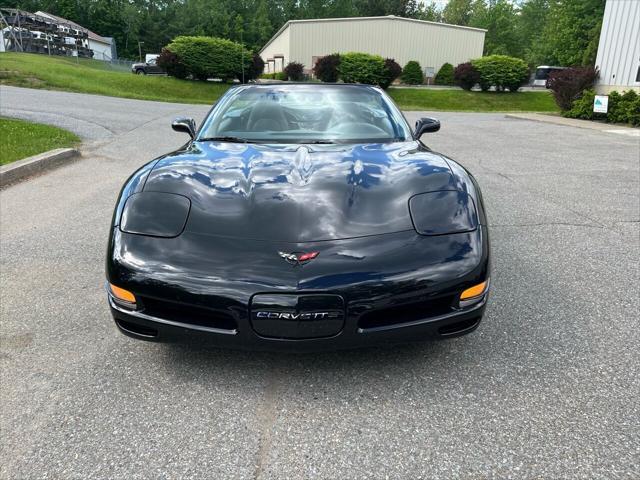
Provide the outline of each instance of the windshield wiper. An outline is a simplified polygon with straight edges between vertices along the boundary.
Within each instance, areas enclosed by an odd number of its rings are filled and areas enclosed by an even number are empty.
[[[232,136],[221,136],[217,137],[207,137],[198,139],[198,141],[216,141],[236,143],[258,143],[256,141],[244,138]]]
[[[312,141],[307,141],[299,142],[302,144],[335,144],[336,142],[329,140],[310,140]]]

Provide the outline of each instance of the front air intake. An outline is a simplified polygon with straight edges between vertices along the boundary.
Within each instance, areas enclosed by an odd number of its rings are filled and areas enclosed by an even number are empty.
[[[120,319],[116,319],[116,322],[119,328],[126,332],[135,336],[142,337],[149,339],[154,338],[158,336],[158,331],[154,329],[122,320]]]
[[[237,329],[237,324],[233,316],[229,313],[220,310],[212,309],[186,304],[179,303],[148,297],[140,297],[143,313],[153,317],[189,325],[194,325],[231,331]]]
[[[451,296],[445,296],[443,297],[429,299],[422,301],[390,306],[373,310],[363,314],[360,318],[358,323],[358,327],[363,330],[382,327],[386,327],[406,323],[414,322],[423,320],[449,313],[453,310],[452,306],[455,298]]]
[[[463,334],[468,332],[474,329],[479,323],[482,317],[476,317],[474,318],[465,320],[444,326],[439,328],[438,331],[439,335],[446,337],[454,336]]]

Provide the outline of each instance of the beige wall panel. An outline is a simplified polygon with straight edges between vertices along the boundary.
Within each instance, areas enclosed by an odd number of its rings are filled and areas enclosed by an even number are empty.
[[[597,87],[598,91],[605,93],[614,90],[624,90],[630,87],[637,91],[640,89],[640,0],[607,0],[605,10],[599,43],[596,64],[600,71],[600,76]]]
[[[271,43],[266,46],[261,53],[261,56],[265,63],[265,73],[274,73],[274,63],[275,65],[275,71],[278,72],[282,71],[283,64],[285,65],[291,61],[290,52],[290,36],[291,26],[289,25],[276,37],[275,37]],[[275,59],[275,62],[268,62],[269,59],[273,59],[277,55],[284,55],[284,61],[281,59]]]
[[[423,68],[432,67],[437,71],[446,61],[454,65],[482,56],[485,31],[430,23],[409,21],[385,17],[377,19],[294,22],[289,25],[291,61],[302,62],[307,69],[311,67],[313,58],[336,52],[340,53],[355,51],[376,54],[394,59],[403,66],[410,60],[417,60]],[[264,51],[269,53],[274,42]]]

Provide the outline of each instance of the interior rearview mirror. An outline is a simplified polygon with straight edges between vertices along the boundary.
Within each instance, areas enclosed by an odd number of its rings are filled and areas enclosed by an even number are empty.
[[[180,117],[175,119],[172,123],[172,128],[176,131],[188,133],[193,140],[196,132],[196,125],[195,121],[191,118],[184,117]]]
[[[424,133],[428,133],[437,132],[440,128],[440,121],[434,118],[424,117],[416,121],[414,133],[414,138],[419,139]]]

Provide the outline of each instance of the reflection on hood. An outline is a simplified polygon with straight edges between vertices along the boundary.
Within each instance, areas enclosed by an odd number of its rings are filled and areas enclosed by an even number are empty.
[[[189,197],[193,203],[186,230],[190,232],[233,237],[296,242],[316,241],[358,237],[413,229],[408,207],[409,197],[419,193],[455,188],[452,173],[444,159],[412,142],[365,145],[337,145],[317,146],[277,145],[268,146],[248,144],[204,142],[194,144],[191,149],[168,156],[159,161],[146,182],[145,190],[178,193]]]

